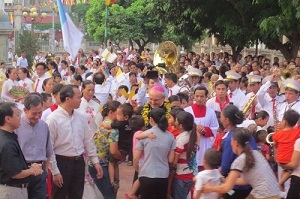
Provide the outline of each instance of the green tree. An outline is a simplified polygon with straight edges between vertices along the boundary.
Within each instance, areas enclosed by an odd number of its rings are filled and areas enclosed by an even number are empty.
[[[42,31],[51,29],[52,27],[52,23],[42,23],[38,24],[35,24],[35,29],[40,30]],[[61,29],[61,26],[60,21],[58,21],[54,23],[54,29]]]
[[[144,48],[149,42],[153,42],[153,43],[162,41],[162,37],[164,29],[161,25],[159,18],[152,15],[150,7],[152,0],[136,0],[129,4],[125,4],[129,7],[124,7],[118,4],[112,4],[109,8],[108,31],[108,38],[116,43],[127,40],[135,42],[138,46],[140,51],[144,50]],[[91,6],[87,13],[88,33],[93,36],[96,41],[102,42],[104,41],[105,23],[105,7],[104,0],[99,1],[97,0],[91,0],[90,3]]]
[[[26,56],[28,63],[29,67],[31,67],[36,53],[39,49],[38,43],[37,39],[34,34],[31,33],[31,31],[25,30],[23,30],[23,31],[19,33],[19,44],[16,48],[16,53],[19,57],[21,51],[25,51],[26,52]]]
[[[266,44],[268,48],[278,50],[282,53],[286,60],[296,59],[299,50],[300,40],[300,5],[299,1],[295,0],[279,0],[277,1],[272,1],[273,3],[272,9],[265,10],[265,17],[262,21],[260,25],[261,29],[262,41]],[[284,43],[282,41],[282,37],[283,35],[287,37],[288,41]],[[266,0],[259,0],[264,1]]]

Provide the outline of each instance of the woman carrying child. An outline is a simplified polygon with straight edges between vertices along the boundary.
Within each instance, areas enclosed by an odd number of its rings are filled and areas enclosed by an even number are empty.
[[[97,178],[97,172],[92,165],[89,165],[89,172],[95,183],[105,199],[116,199],[116,194],[112,189],[109,177],[108,167],[110,154],[117,159],[121,159],[122,156],[118,149],[119,132],[115,129],[107,129],[102,125],[100,125],[99,129],[95,132],[94,136],[94,140],[97,150],[98,155],[103,171],[103,177],[100,179]],[[112,101],[104,105],[102,113],[104,119],[103,123],[108,123],[110,124],[117,119],[117,110],[120,105],[120,103],[116,101]]]
[[[167,197],[168,180],[169,172],[169,163],[173,162],[175,145],[174,136],[170,133],[166,131],[168,126],[168,121],[165,115],[165,111],[160,108],[153,108],[150,113],[150,119],[149,121],[152,128],[148,130],[143,133],[153,133],[157,138],[153,140],[147,139],[142,139],[138,141],[134,155],[134,167],[136,171],[139,171],[139,177],[141,196],[144,199],[162,199]],[[143,165],[139,169],[139,161],[143,152],[144,154],[144,158]]]

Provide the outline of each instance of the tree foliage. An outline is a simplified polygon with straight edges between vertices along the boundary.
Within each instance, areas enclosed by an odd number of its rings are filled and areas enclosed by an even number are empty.
[[[287,60],[295,57],[299,49],[300,39],[299,35],[300,29],[299,21],[300,15],[300,2],[296,0],[255,0],[253,1],[245,0],[166,0],[162,1],[158,0],[153,0],[153,7],[157,8],[155,14],[165,23],[176,27],[175,32],[181,32],[193,39],[198,39],[203,32],[207,31],[209,35],[214,35],[218,38],[218,42],[223,45],[227,44],[231,46],[234,55],[237,55],[243,48],[253,44],[258,40],[267,44],[268,48],[280,50]],[[290,40],[284,44],[281,43],[281,36],[284,35]]]
[[[19,33],[19,44],[20,45],[16,46],[16,54],[19,55],[21,51],[25,51],[26,52],[26,56],[28,63],[29,67],[31,67],[34,59],[33,58],[38,50],[39,50],[38,42],[37,39],[34,34],[31,33],[31,31],[25,30],[23,30],[23,31]]]
[[[300,44],[300,5],[299,1],[293,0],[281,0],[277,1],[265,18],[262,19],[260,26],[261,30],[262,40],[269,48],[273,49],[280,50],[286,59],[289,60],[296,58],[297,56]],[[283,35],[287,37],[288,41],[284,43],[282,41],[282,37]]]
[[[152,0],[135,0],[129,6],[128,1],[124,6],[117,4],[113,4],[109,6],[108,25],[108,38],[116,43],[121,40],[121,41],[132,40],[139,46],[139,51],[143,50],[146,45],[150,42],[154,42],[153,43],[161,41],[163,33],[163,29],[158,18],[152,15],[149,6]],[[102,42],[104,41],[105,25],[105,5],[103,0],[99,1],[97,0],[90,0],[91,7],[87,13],[88,33],[94,37],[96,41]]]

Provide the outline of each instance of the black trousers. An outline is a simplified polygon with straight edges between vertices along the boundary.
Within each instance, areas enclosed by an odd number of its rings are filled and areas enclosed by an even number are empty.
[[[243,199],[247,198],[247,197],[250,193],[252,189],[253,188],[251,188],[244,190],[240,190],[234,189],[234,191],[235,191],[233,195],[225,194],[223,198],[226,199]]]
[[[293,175],[291,177],[291,182],[290,186],[286,199],[298,199],[300,198],[299,193],[300,195],[300,177]]]
[[[43,173],[40,175],[35,176],[31,176],[30,180],[31,179],[27,189],[28,191],[28,198],[31,199],[45,199],[46,197],[47,184],[46,183],[47,173],[45,169],[45,167],[43,164]]]
[[[52,198],[55,199],[64,199],[68,196],[69,199],[82,199],[83,195],[84,186],[85,168],[85,164],[84,159],[83,157],[77,160],[72,160],[63,158],[56,156],[57,164],[58,167],[63,178],[63,185],[61,188],[57,187],[53,182],[52,191]]]
[[[139,178],[140,184],[141,199],[163,199],[167,198],[168,180],[168,178],[154,178],[141,177]]]

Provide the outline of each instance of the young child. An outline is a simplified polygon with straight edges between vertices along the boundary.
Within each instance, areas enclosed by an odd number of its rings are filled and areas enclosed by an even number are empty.
[[[142,116],[140,115],[136,115],[129,120],[129,125],[134,133],[133,140],[133,153],[138,140],[147,138],[154,139],[157,137],[152,133],[143,133],[146,129],[144,120]],[[128,199],[137,199],[137,198],[136,194],[139,188],[140,184],[138,178],[138,171],[135,171],[134,176],[134,183],[131,190],[129,194],[125,194],[125,198]],[[138,166],[141,166],[143,161],[143,158],[141,158],[139,163],[140,165]]]
[[[126,103],[119,106],[116,113],[117,115],[117,121],[112,122],[111,124],[107,123],[103,123],[101,124],[104,128],[109,129],[116,129],[119,131],[119,135],[118,148],[120,152],[122,155],[123,159],[132,152],[132,144],[133,134],[128,122],[129,120],[132,116],[133,112],[133,108],[130,104]],[[119,187],[119,183],[117,179],[119,175],[118,174],[118,164],[119,160],[116,159],[111,156],[110,161],[108,166],[110,182],[115,192],[117,191]]]
[[[220,173],[218,169],[221,163],[221,153],[212,149],[207,149],[204,156],[203,162],[204,170],[200,172],[194,177],[194,181],[196,181],[194,190],[193,199],[218,199],[222,196],[218,193],[213,192],[209,193],[202,193],[202,189],[205,184],[209,183],[213,186],[217,186],[221,184],[221,181],[223,177]]]
[[[289,110],[284,113],[283,119],[280,125],[283,129],[276,132],[273,134],[272,138],[274,142],[274,146],[277,151],[275,149],[276,159],[279,164],[286,164],[290,162],[293,153],[295,140],[296,141],[299,137],[300,131],[299,129],[293,129],[293,128],[297,123],[299,119],[299,113],[294,110]],[[283,170],[281,176],[279,183],[281,190],[284,190],[284,185],[285,181],[287,181],[290,176],[291,172],[287,170]]]
[[[218,119],[219,127],[217,131],[218,133],[216,137],[214,142],[213,147],[215,150],[219,151],[221,150],[222,140],[222,139],[225,135],[225,129],[223,125],[220,120],[221,119]]]
[[[261,130],[257,131],[254,135],[254,137],[256,141],[258,149],[268,161],[271,161],[270,148],[266,143],[266,138],[268,134],[267,131],[263,130]]]
[[[170,112],[170,116],[168,120],[169,126],[167,130],[168,131],[173,134],[175,139],[176,139],[177,135],[178,136],[180,132],[175,126],[175,123],[177,116],[179,112],[184,111],[183,109],[178,107],[173,107],[175,108],[172,108]]]

